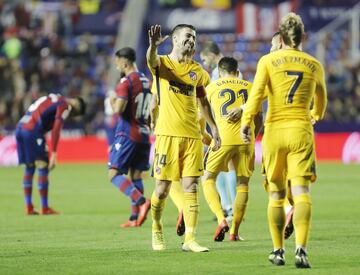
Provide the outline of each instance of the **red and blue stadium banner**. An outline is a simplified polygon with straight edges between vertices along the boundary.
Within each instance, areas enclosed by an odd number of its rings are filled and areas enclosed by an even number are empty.
[[[328,161],[348,163],[356,163],[360,164],[360,132],[354,132],[350,133],[318,133],[315,135],[317,159],[319,161]],[[106,164],[107,162],[107,155],[108,145],[105,137],[89,136],[83,137],[70,137],[62,138],[58,147],[58,160],[60,163],[87,162],[98,162]],[[17,163],[16,141],[14,136],[8,136],[4,137],[0,137],[0,166],[7,166],[16,165]],[[261,163],[261,142],[260,139],[256,141],[256,161]],[[152,142],[155,141],[153,137]]]

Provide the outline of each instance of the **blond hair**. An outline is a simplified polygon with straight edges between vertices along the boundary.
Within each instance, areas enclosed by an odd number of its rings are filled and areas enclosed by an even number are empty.
[[[283,17],[280,22],[279,28],[281,36],[285,44],[293,48],[297,48],[301,42],[304,35],[305,34],[304,29],[304,25],[300,16],[292,12],[290,12],[290,13]]]

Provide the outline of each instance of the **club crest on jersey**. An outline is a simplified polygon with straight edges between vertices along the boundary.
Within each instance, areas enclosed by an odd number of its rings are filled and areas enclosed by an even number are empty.
[[[115,146],[116,151],[117,151],[121,148],[121,144],[120,143],[116,143]]]
[[[161,173],[161,169],[158,167],[156,167],[156,173],[159,175]]]
[[[197,76],[195,72],[194,71],[190,71],[189,74],[190,79],[194,81],[197,79]]]

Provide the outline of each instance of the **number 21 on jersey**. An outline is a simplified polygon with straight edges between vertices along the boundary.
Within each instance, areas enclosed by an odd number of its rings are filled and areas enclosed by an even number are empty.
[[[228,99],[222,104],[220,108],[220,112],[221,116],[227,116],[228,114],[228,107],[236,101],[236,98],[242,97],[242,104],[245,104],[248,98],[248,93],[246,89],[242,89],[237,92],[237,94],[234,90],[228,89],[224,89],[219,92],[219,98],[225,98],[227,94],[228,95]]]

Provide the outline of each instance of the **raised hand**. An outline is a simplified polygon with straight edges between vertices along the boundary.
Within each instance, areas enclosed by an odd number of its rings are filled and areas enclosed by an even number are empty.
[[[170,35],[167,35],[163,37],[161,33],[161,26],[159,25],[154,25],[156,26],[151,26],[149,30],[148,31],[149,40],[149,44],[154,47],[157,47],[166,40],[169,36]]]

